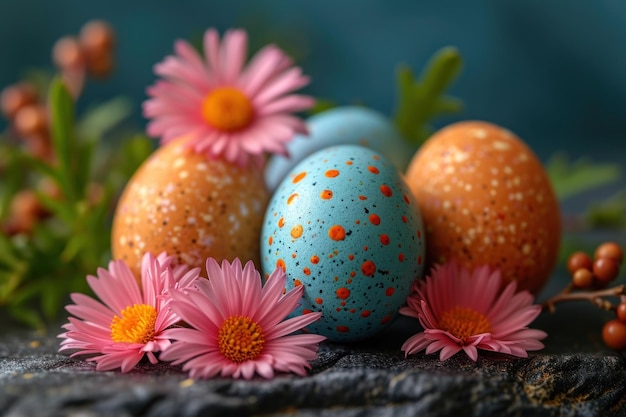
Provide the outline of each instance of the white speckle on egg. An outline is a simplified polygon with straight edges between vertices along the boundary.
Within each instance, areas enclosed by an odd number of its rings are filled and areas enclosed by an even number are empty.
[[[269,197],[261,170],[257,167],[241,167],[218,159],[208,162],[206,157],[196,154],[186,147],[184,138],[160,147],[134,174],[121,197],[114,217],[112,235],[112,249],[113,257],[127,262],[135,274],[139,275],[141,258],[146,251],[156,255],[164,251],[177,257],[179,263],[191,259],[194,263],[189,266],[203,268],[207,257],[232,260],[237,257],[244,261],[252,260],[259,264],[259,236],[265,207]],[[203,242],[215,241],[220,244],[202,245]],[[248,210],[240,210],[243,204]]]
[[[492,144],[493,148],[500,151],[505,151],[510,149],[510,145],[508,143],[501,141],[494,141]]]

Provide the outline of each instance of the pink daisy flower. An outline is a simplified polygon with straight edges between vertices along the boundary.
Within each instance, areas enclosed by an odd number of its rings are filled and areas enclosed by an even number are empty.
[[[423,350],[428,354],[440,351],[440,360],[444,361],[462,350],[473,360],[477,361],[478,349],[498,352],[520,357],[527,357],[527,351],[543,349],[544,345],[539,341],[548,335],[544,332],[526,327],[541,313],[541,306],[533,304],[533,296],[527,291],[516,292],[516,283],[511,281],[501,293],[501,277],[499,269],[491,271],[486,265],[471,272],[453,263],[435,266],[425,281],[416,281],[407,302],[408,306],[400,309],[401,314],[418,318],[424,330],[408,339],[401,348],[407,356]]]
[[[161,143],[166,143],[184,136],[189,138],[188,146],[192,147],[196,152],[212,158],[223,156],[226,160],[243,165],[247,163],[250,157],[260,164],[264,151],[286,155],[286,145],[296,133],[306,134],[307,130],[303,121],[291,114],[311,107],[315,100],[309,96],[289,94],[309,83],[309,78],[303,75],[300,68],[292,66],[292,60],[273,44],[265,47],[254,56],[248,66],[244,68],[247,51],[247,33],[242,30],[232,30],[225,32],[221,45],[217,30],[211,29],[204,34],[204,59],[187,42],[179,40],[174,44],[176,56],[169,56],[155,67],[155,73],[164,78],[148,89],[148,94],[151,98],[144,103],[144,116],[151,119],[146,131],[152,136],[161,138]]]
[[[62,340],[59,351],[76,350],[71,356],[88,355],[87,361],[97,362],[96,369],[104,371],[120,368],[122,372],[128,372],[146,355],[152,364],[158,362],[155,354],[170,345],[170,340],[164,334],[165,329],[180,321],[179,317],[167,307],[170,301],[168,293],[171,289],[191,287],[194,281],[199,278],[200,268],[190,270],[186,265],[172,266],[173,257],[168,257],[163,253],[156,258],[148,253],[142,258],[141,279],[141,287],[127,265],[122,261],[110,261],[108,270],[99,267],[97,276],[87,276],[88,283],[101,302],[83,294],[77,293],[70,294],[74,304],[67,305],[65,309],[76,317],[69,317],[69,322],[62,327],[67,331],[59,335]]]
[[[221,267],[214,259],[208,258],[206,266],[209,279],[196,282],[198,291],[173,290],[171,308],[192,328],[174,328],[167,331],[167,335],[175,342],[162,353],[160,358],[178,364],[184,363],[183,368],[193,378],[208,378],[219,375],[229,377],[250,379],[256,374],[266,378],[273,378],[275,371],[290,372],[304,376],[310,365],[307,361],[316,358],[317,346],[325,337],[311,334],[291,334],[320,319],[321,313],[311,313],[284,320],[297,306],[305,287],[299,286],[284,294],[286,273],[278,267],[261,287],[261,277],[251,260],[243,268],[238,258],[231,263],[223,261]]]

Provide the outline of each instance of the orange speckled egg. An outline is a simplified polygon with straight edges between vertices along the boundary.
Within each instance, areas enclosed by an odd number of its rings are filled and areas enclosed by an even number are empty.
[[[219,160],[210,160],[193,152],[184,146],[185,138],[160,147],[146,160],[129,181],[118,203],[112,226],[112,254],[114,258],[125,260],[138,277],[143,253],[150,252],[156,255],[163,251],[178,258],[178,262],[203,268],[207,257],[231,260],[237,256],[244,262],[251,259],[260,268],[259,238],[265,210],[269,200],[269,196],[261,169],[256,167],[242,167]]]
[[[534,293],[540,290],[549,277],[556,261],[561,235],[560,209],[549,179],[540,162],[531,149],[510,131],[486,122],[466,121],[450,125],[437,132],[424,144],[411,161],[406,174],[406,179],[418,202],[425,223],[427,258],[429,263],[442,263],[453,259],[469,268],[486,264],[500,268],[505,281],[517,280],[519,289],[526,289]]]

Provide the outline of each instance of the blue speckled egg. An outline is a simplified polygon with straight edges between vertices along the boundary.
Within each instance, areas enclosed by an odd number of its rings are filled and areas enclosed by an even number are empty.
[[[399,133],[390,119],[376,111],[365,107],[347,106],[331,109],[315,115],[307,120],[309,131],[309,136],[296,135],[287,145],[289,157],[274,155],[268,162],[265,172],[266,183],[269,190],[274,190],[289,171],[308,155],[327,147],[342,144],[349,144],[358,145],[370,148],[386,156],[399,171],[404,172],[412,156],[416,151],[416,145],[409,144]]]
[[[409,189],[392,163],[375,151],[356,145],[342,145],[323,149],[307,157],[290,172],[273,195],[264,218],[261,241],[263,270],[267,276],[278,267],[284,268],[288,276],[287,289],[300,285],[306,286],[302,301],[294,315],[318,311],[323,313],[322,318],[308,327],[308,331],[326,336],[332,341],[347,342],[365,339],[377,333],[389,324],[405,301],[413,281],[421,276],[425,246],[422,220],[418,206]]]

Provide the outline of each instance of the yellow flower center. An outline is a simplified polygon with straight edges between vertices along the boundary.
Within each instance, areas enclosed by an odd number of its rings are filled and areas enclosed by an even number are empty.
[[[210,92],[203,101],[202,108],[202,114],[205,120],[215,129],[229,132],[239,130],[249,126],[252,121],[254,114],[254,110],[248,97],[239,90],[232,87],[220,87]]]
[[[233,316],[224,321],[219,330],[218,337],[218,344],[220,352],[227,358],[236,363],[252,360],[257,358],[263,350],[265,342],[263,331],[260,325],[247,317],[241,316]]]
[[[491,332],[491,325],[487,318],[481,313],[470,308],[464,308],[457,306],[452,309],[447,311],[443,314],[439,323],[439,328],[448,332],[458,338],[464,341],[470,336],[478,334]]]
[[[111,330],[111,337],[114,342],[139,343],[145,344],[152,340],[155,334],[155,325],[157,317],[157,310],[152,306],[144,304],[135,304],[132,306],[127,307],[120,313],[121,317],[115,316],[112,321],[110,326]]]

